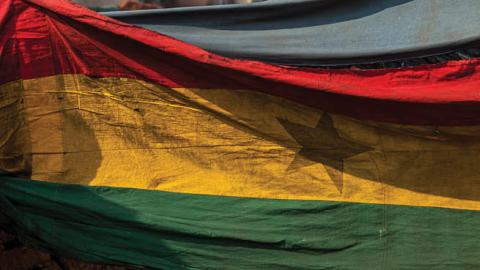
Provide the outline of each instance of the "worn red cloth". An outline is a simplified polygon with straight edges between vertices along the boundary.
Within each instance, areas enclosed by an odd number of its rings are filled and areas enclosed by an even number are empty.
[[[343,114],[362,119],[400,123],[430,125],[468,125],[480,123],[480,97],[478,90],[480,83],[480,60],[453,61],[448,63],[396,69],[367,70],[294,68],[267,64],[259,62],[230,59],[207,52],[199,48],[160,34],[141,28],[116,21],[65,0],[52,1],[46,0],[5,0],[0,5],[0,27],[4,30],[0,40],[0,65],[13,67],[0,73],[0,83],[16,80],[34,78],[58,74],[81,74],[106,77],[110,76],[136,78],[153,82],[168,87],[179,87],[245,89],[276,95],[326,111]]]

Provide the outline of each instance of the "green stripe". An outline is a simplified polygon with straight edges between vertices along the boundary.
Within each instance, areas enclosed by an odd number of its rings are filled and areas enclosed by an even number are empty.
[[[24,239],[60,254],[94,262],[139,265],[153,268],[172,269],[463,269],[480,269],[480,212],[433,208],[332,202],[275,200],[180,194],[164,192],[120,188],[65,185],[17,179],[0,174],[0,210],[9,219]]]

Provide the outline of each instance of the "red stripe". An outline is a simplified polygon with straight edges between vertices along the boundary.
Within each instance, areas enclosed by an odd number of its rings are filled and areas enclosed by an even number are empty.
[[[0,48],[0,83],[21,79],[27,79],[58,74],[83,74],[100,77],[115,76],[141,79],[172,87],[220,88],[229,89],[249,89],[283,97],[324,110],[363,119],[401,123],[429,125],[463,125],[480,124],[480,96],[477,89],[480,84],[480,62],[476,60],[451,62],[446,64],[397,69],[371,70],[332,70],[287,68],[258,62],[229,59],[212,54],[193,46],[141,28],[125,24],[103,16],[65,0],[14,0],[9,20],[0,17],[0,23],[4,22]],[[10,1],[3,1],[0,11],[5,10]]]

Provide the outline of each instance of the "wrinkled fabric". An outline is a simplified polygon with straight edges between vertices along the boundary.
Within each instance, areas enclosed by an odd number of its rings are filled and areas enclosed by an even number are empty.
[[[249,199],[219,196],[206,196],[134,189],[66,185],[16,179],[5,175],[0,175],[0,200],[2,212],[15,217],[16,227],[23,239],[54,251],[60,255],[79,258],[87,261],[126,265],[143,269],[177,269],[182,270],[215,269],[239,270],[248,269],[286,270],[293,269],[309,270],[328,269],[357,270],[362,269],[376,270],[395,269],[418,270],[428,269],[455,270],[478,269],[480,218],[478,211],[456,210],[439,208],[315,201]]]
[[[215,53],[235,58],[252,59],[275,63],[306,66],[359,64],[443,54],[472,45],[480,39],[480,31],[477,26],[480,22],[478,14],[480,2],[475,0],[455,0],[451,1],[435,0],[367,0],[353,1],[331,0],[269,0],[252,4],[180,8],[174,9],[104,13],[113,18],[150,29],[196,45]]]
[[[322,111],[282,98],[245,89],[221,89],[166,87],[142,81],[116,77],[96,78],[83,75],[57,75],[0,85],[0,99],[10,101],[0,108],[0,125],[7,127],[0,132],[0,158],[0,168],[20,176],[52,182],[93,186],[109,186],[205,195],[271,199],[336,201],[480,210],[480,190],[476,179],[480,172],[480,125],[443,127],[402,125],[358,120]]]
[[[30,79],[61,74],[80,74],[98,77],[119,77],[137,79],[167,87],[239,90],[245,89],[284,98],[319,110],[346,115],[359,119],[396,123],[426,125],[474,125],[480,123],[478,116],[480,99],[476,92],[480,75],[480,60],[450,61],[442,64],[409,68],[370,70],[345,69],[296,68],[267,64],[262,62],[231,59],[210,53],[197,47],[145,29],[117,21],[68,2],[56,5],[46,0],[16,0],[12,6],[12,1],[2,2],[1,14],[5,11],[5,17],[0,19],[4,33],[0,38],[0,65],[7,67],[0,74],[0,84],[21,79]]]
[[[65,0],[6,0],[0,5],[0,224],[10,224],[23,241],[64,256],[95,262],[158,269],[375,269],[479,269],[480,153],[480,59],[404,68],[367,70],[347,69],[296,68],[223,57],[161,34],[109,18]]]

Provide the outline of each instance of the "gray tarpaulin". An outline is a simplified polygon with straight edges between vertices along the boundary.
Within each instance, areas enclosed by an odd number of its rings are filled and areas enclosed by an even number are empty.
[[[125,22],[141,26],[197,45],[205,49],[222,55],[239,58],[256,59],[275,63],[301,65],[350,64],[400,59],[408,57],[421,57],[454,51],[464,46],[477,46],[475,42],[480,41],[480,0],[289,0],[268,0],[251,4],[230,5],[119,12],[108,12],[104,14]]]

